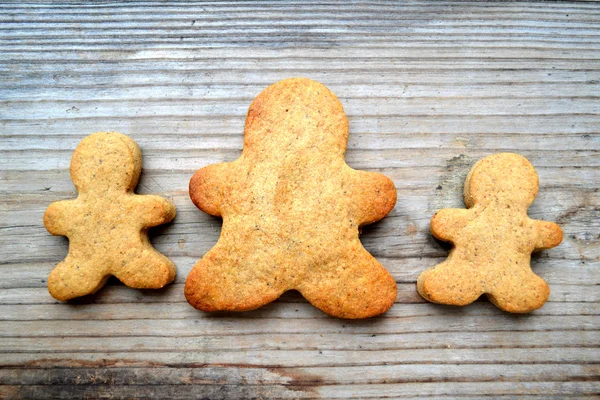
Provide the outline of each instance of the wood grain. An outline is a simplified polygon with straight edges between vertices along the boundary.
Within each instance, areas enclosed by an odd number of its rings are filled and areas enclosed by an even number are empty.
[[[318,2],[274,1],[240,2],[46,2],[0,2],[0,247],[2,251],[0,290],[0,397],[5,398],[268,398],[324,398],[596,398],[600,393],[600,85],[600,5],[596,2]],[[347,162],[355,168],[381,172],[395,180],[399,202],[387,218],[363,231],[362,242],[390,271],[398,283],[397,303],[384,316],[366,321],[346,321],[329,318],[292,291],[265,308],[242,314],[197,312],[184,301],[183,284],[193,264],[217,241],[222,221],[199,212],[189,200],[186,187],[195,169],[240,156],[245,115],[251,100],[268,84],[291,76],[305,76],[323,82],[340,98],[351,122]],[[526,155],[540,174],[540,194],[530,210],[530,216],[559,222],[566,235],[560,247],[534,255],[532,269],[551,284],[549,303],[529,316],[504,314],[483,299],[464,309],[428,304],[416,294],[415,281],[422,270],[443,260],[448,250],[429,235],[429,219],[438,208],[463,207],[461,192],[466,173],[477,159],[502,150]],[[176,283],[160,291],[136,291],[112,279],[100,293],[63,305],[47,294],[46,276],[67,251],[68,240],[47,234],[41,218],[49,203],[76,195],[68,171],[72,151],[83,136],[98,130],[116,130],[134,137],[144,153],[144,172],[137,192],[159,194],[173,200],[179,210],[175,222],[152,231],[153,244],[179,267]]]

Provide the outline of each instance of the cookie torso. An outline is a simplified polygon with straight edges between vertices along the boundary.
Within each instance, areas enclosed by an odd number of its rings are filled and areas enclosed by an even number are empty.
[[[530,256],[534,249],[534,241],[535,235],[533,222],[526,216],[519,213],[504,214],[502,220],[498,220],[495,207],[483,209],[477,206],[469,210],[469,221],[464,228],[458,230],[453,241],[458,250],[454,252],[456,257],[462,254],[466,262],[471,263],[474,268],[485,270],[490,282],[494,280],[493,271],[489,271],[487,266],[500,263],[505,265],[526,263],[528,269]],[[505,228],[510,225],[510,229]]]
[[[361,245],[358,234],[358,226],[380,219],[392,209],[396,198],[394,184],[383,175],[354,171],[345,164],[344,155],[347,138],[347,121],[340,103],[331,92],[321,84],[305,79],[290,79],[268,87],[251,105],[246,126],[244,151],[241,158],[231,163],[213,165],[198,171],[190,183],[190,198],[204,211],[223,217],[223,229],[219,241],[192,270],[186,285],[186,296],[192,305],[203,310],[246,310],[256,308],[275,299],[288,290],[297,289],[316,306],[333,315],[350,318],[360,318],[378,314],[388,309],[395,299],[396,287],[393,278]]]
[[[100,196],[91,196],[83,195],[74,200],[69,215],[69,221],[68,236],[70,240],[71,254],[84,254],[93,255],[99,262],[111,264],[121,262],[128,250],[138,248],[145,245],[140,232],[143,228],[140,216],[145,212],[143,202],[138,203],[136,194],[118,194],[105,193]]]

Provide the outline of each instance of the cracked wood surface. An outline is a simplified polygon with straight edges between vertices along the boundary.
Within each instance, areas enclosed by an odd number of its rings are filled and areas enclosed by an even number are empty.
[[[305,3],[291,1],[162,3],[151,1],[104,3],[0,2],[0,246],[4,256],[0,264],[0,397],[5,398],[253,398],[536,398],[597,397],[600,392],[600,133],[600,4],[593,2],[435,2],[376,3],[368,1]],[[212,163],[235,160],[242,150],[244,118],[251,100],[270,83],[293,76],[306,76],[326,84],[340,99],[351,122],[347,161],[354,168],[381,172],[393,179],[399,192],[397,206],[382,222],[363,228],[362,243],[396,278],[399,293],[392,309],[381,317],[363,321],[345,321],[328,317],[310,305],[296,292],[287,293],[275,302],[253,312],[205,314],[190,308],[183,295],[183,283],[192,266],[218,239],[221,221],[197,211],[187,196],[188,182],[195,170]],[[429,235],[429,220],[438,208],[463,207],[462,188],[466,174],[476,160],[500,150],[520,153],[530,160],[540,175],[540,191],[529,216],[560,223],[566,236],[561,246],[533,255],[533,270],[550,284],[551,294],[547,305],[529,315],[508,315],[483,300],[461,309],[426,303],[416,292],[415,281],[422,270],[443,260],[449,248]],[[68,171],[72,150],[84,136],[99,131],[116,130],[135,138],[143,151],[144,169],[137,193],[152,193],[171,198],[179,212],[174,222],[150,232],[155,247],[173,260],[179,272],[175,283],[158,292],[129,289],[113,279],[96,295],[64,304],[51,299],[46,287],[47,274],[67,253],[67,239],[48,235],[41,218],[50,202],[76,196]]]

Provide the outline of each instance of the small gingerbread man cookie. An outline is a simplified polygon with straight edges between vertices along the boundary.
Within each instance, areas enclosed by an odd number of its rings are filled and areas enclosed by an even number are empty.
[[[548,298],[549,288],[546,282],[532,272],[529,261],[532,252],[557,246],[562,240],[562,229],[555,223],[530,219],[526,212],[538,193],[538,176],[534,168],[526,158],[513,153],[501,153],[486,157],[475,164],[467,176],[464,191],[464,198],[468,209],[443,209],[435,214],[431,222],[431,232],[436,238],[455,244],[447,260],[423,272],[418,279],[417,287],[420,295],[431,302],[461,306],[470,304],[483,294],[487,294],[490,301],[503,310],[515,313],[525,313],[541,307]]]
[[[134,190],[138,182],[142,166],[142,157],[140,149],[134,141],[125,135],[114,132],[97,132],[83,139],[74,152],[70,169],[71,177],[79,194],[76,199],[52,203],[45,212],[44,223],[48,231],[54,235],[68,236],[70,242],[68,255],[49,275],[48,288],[51,295],[58,300],[66,300],[96,292],[103,286],[110,275],[114,275],[128,286],[136,288],[161,288],[175,279],[175,267],[169,259],[155,250],[148,239],[147,232],[149,228],[172,221],[176,213],[174,205],[162,197],[151,195],[135,195]]]
[[[344,161],[348,135],[348,122],[340,102],[324,85],[308,79],[296,78],[278,82],[265,89],[251,104],[246,121],[243,154],[237,161],[212,165],[199,170],[190,181],[190,195],[193,202],[203,211],[223,218],[222,232],[218,242],[195,266],[189,274],[185,288],[185,295],[192,306],[205,311],[227,310],[236,311],[251,310],[277,299],[283,292],[294,289],[300,291],[312,304],[331,315],[344,318],[365,318],[385,312],[396,299],[396,283],[389,273],[363,247],[359,238],[359,228],[383,218],[394,207],[397,192],[392,181],[382,174],[352,170]]]

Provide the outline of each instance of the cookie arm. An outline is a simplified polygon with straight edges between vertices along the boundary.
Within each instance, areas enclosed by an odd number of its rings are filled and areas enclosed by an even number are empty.
[[[463,228],[468,222],[468,209],[441,209],[431,218],[430,229],[432,233],[438,240],[454,242],[456,232]]]
[[[59,236],[67,236],[67,223],[68,219],[67,214],[67,210],[71,205],[74,200],[66,200],[52,203],[50,205],[45,212],[44,217],[44,224],[46,228],[52,235]]]
[[[199,170],[194,174],[190,181],[189,188],[189,192],[191,200],[198,208],[207,213],[214,216],[221,216],[221,208],[225,200],[229,195],[228,186],[226,182],[230,179],[228,172],[229,163],[219,163],[210,165]]]
[[[537,237],[535,245],[534,251],[553,248],[562,242],[563,236],[563,232],[559,225],[552,222],[538,220],[534,221],[534,226],[537,233]]]
[[[155,195],[137,195],[135,196],[138,201],[138,211],[141,216],[140,219],[144,227],[153,227],[170,222],[176,216],[176,208],[172,202],[162,197]]]
[[[385,216],[394,208],[397,198],[397,194],[395,186],[392,180],[382,174],[363,171],[353,171],[351,183],[351,190],[354,208],[354,213],[359,226],[370,224],[379,220]]]

